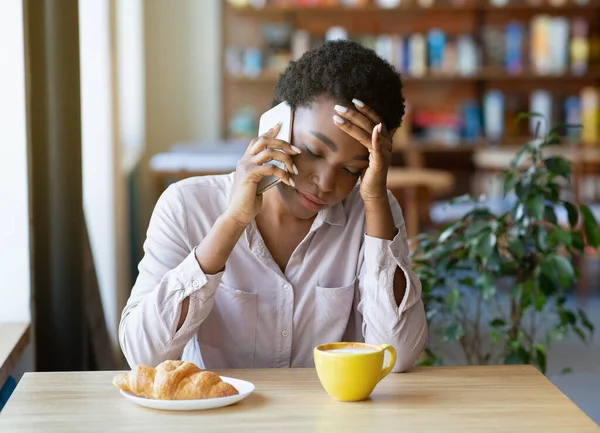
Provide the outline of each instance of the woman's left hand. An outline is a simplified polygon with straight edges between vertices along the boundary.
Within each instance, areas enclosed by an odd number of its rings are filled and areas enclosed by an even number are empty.
[[[359,100],[354,99],[355,110],[337,105],[335,107],[337,114],[333,119],[336,126],[361,143],[369,150],[369,165],[361,177],[360,192],[364,202],[387,200],[387,175],[392,155],[392,141],[391,136],[378,114]]]

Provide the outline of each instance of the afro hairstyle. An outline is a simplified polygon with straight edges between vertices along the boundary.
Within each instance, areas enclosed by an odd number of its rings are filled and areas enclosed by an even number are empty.
[[[325,96],[348,106],[353,106],[352,99],[357,98],[378,113],[387,128],[391,130],[400,127],[405,110],[401,76],[397,70],[373,51],[355,42],[347,40],[333,40],[324,43],[318,47],[307,52],[299,59],[290,63],[283,74],[281,74],[275,86],[273,106],[286,100],[293,110],[299,107],[308,107],[317,98]]]

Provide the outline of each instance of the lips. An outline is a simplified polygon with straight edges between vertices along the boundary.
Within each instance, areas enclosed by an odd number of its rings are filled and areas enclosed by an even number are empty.
[[[325,207],[326,203],[319,199],[315,196],[311,194],[305,193],[301,193],[300,191],[296,190],[298,196],[300,201],[306,208],[317,211]]]

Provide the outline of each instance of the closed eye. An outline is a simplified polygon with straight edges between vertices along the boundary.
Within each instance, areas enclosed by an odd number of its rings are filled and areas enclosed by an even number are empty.
[[[357,172],[354,171],[344,167],[343,170],[347,172],[349,174],[357,177],[361,175],[362,171],[363,170],[361,170]]]
[[[323,155],[321,155],[317,154],[310,149],[306,144],[305,147],[304,145],[306,152],[307,150],[308,155],[314,158],[322,159],[324,158]]]
[[[324,159],[324,156],[316,153],[308,146],[304,144],[304,147],[308,155],[313,158],[320,159]],[[345,167],[341,168],[347,173],[351,175],[356,177],[360,176],[363,170],[355,171]]]

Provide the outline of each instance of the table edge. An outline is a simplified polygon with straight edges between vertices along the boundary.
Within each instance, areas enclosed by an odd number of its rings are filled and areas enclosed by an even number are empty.
[[[3,386],[11,371],[17,363],[22,353],[30,342],[31,328],[31,324],[28,322],[2,322],[0,325],[20,325],[24,327],[18,338],[12,346],[13,346],[6,359],[0,359],[0,388]]]

